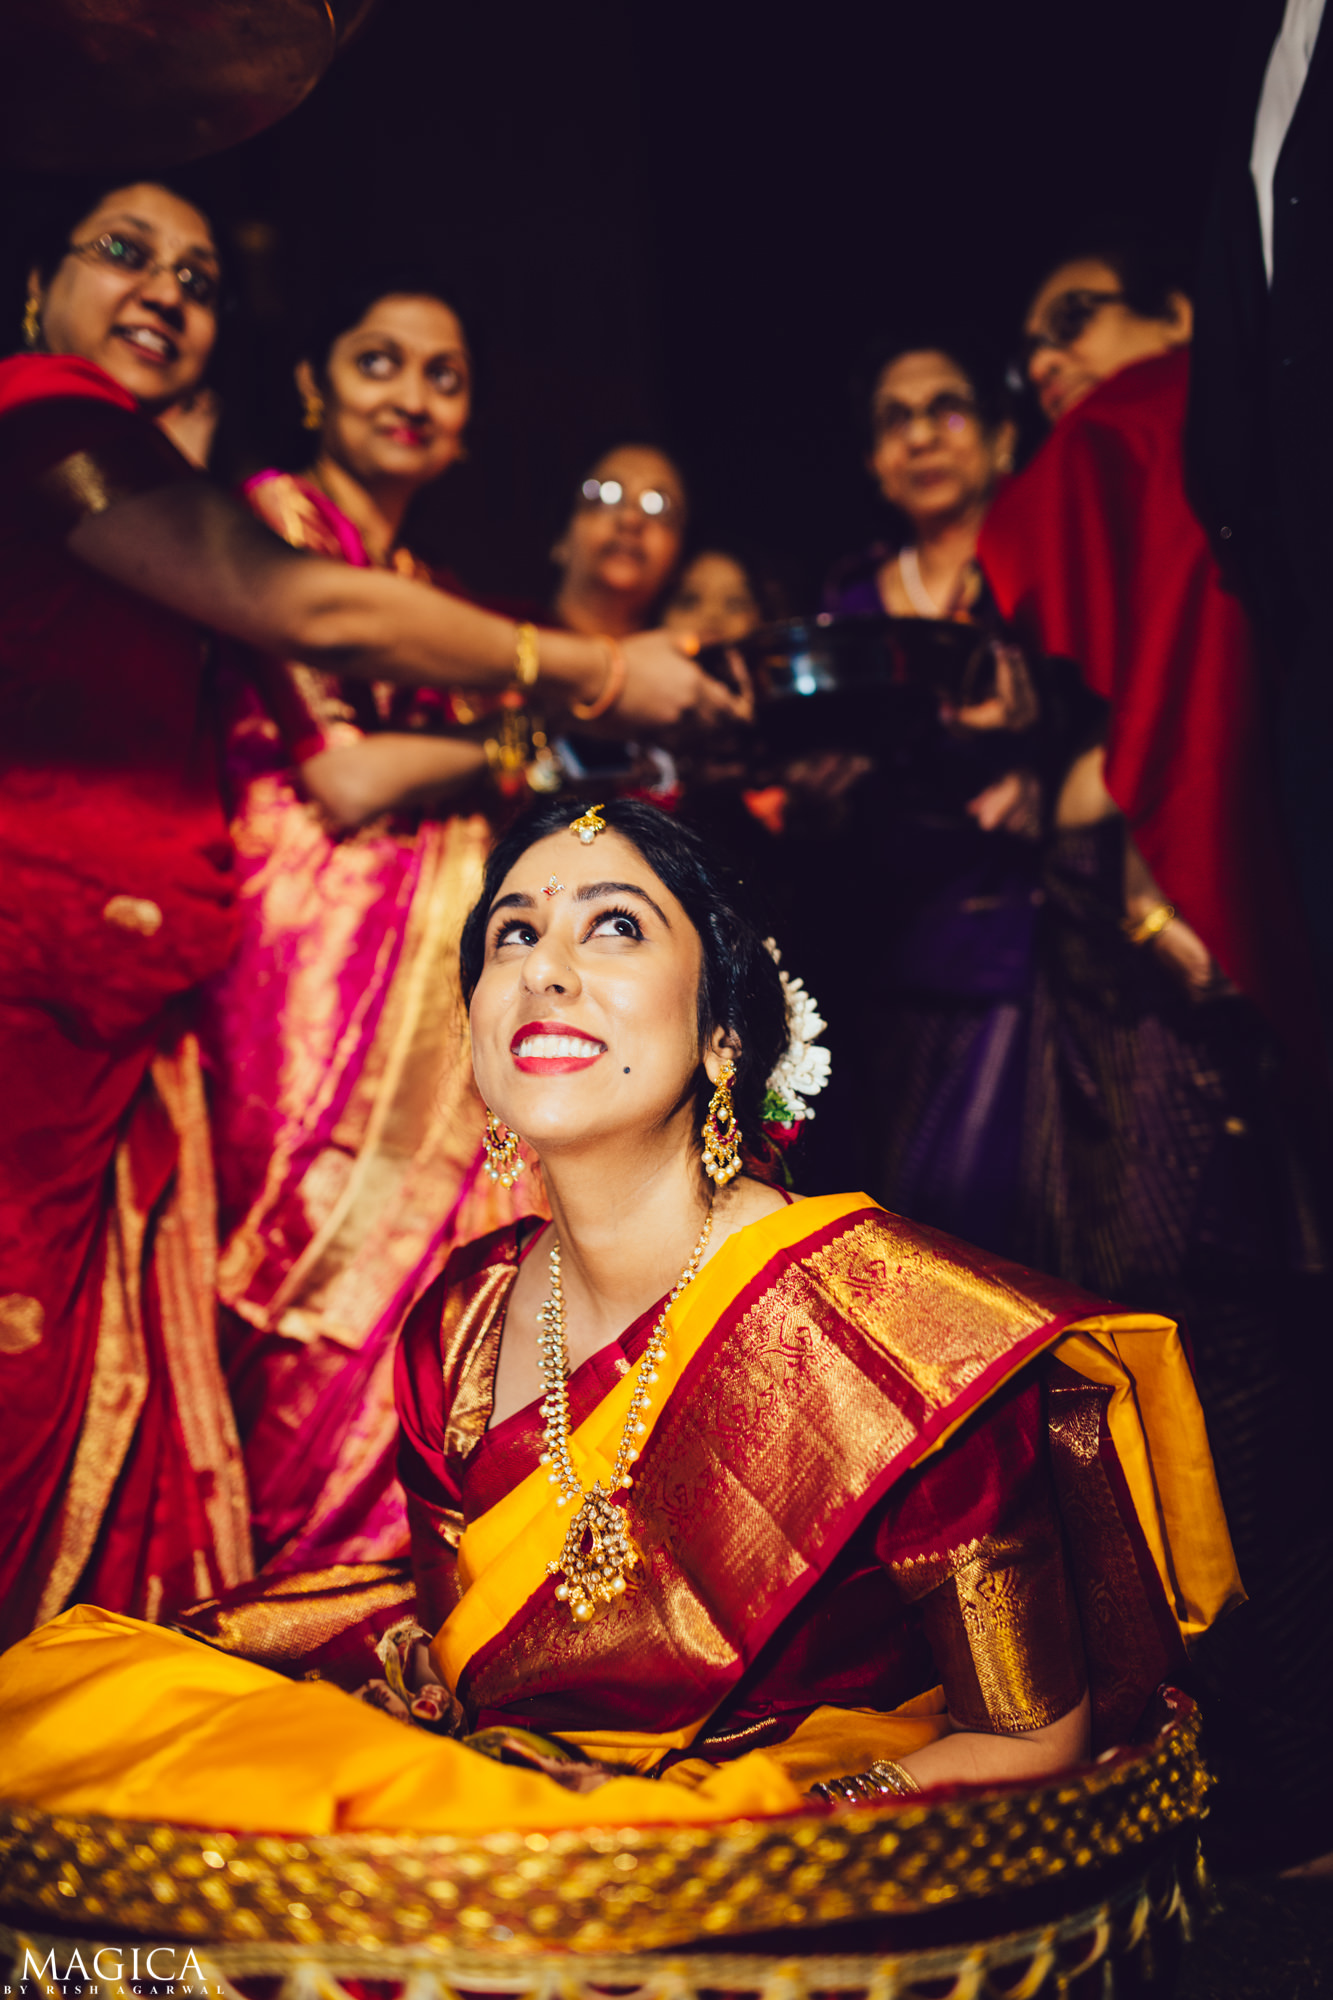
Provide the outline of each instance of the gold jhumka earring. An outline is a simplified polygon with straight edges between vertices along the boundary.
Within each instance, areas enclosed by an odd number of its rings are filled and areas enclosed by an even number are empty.
[[[741,1133],[735,1115],[731,1092],[735,1071],[734,1059],[727,1055],[702,1127],[704,1172],[719,1187],[725,1187],[741,1170]]]
[[[302,425],[306,430],[314,432],[322,428],[325,418],[325,407],[322,397],[315,391],[307,390],[302,392],[303,411],[302,418]]]
[[[22,324],[22,334],[24,347],[29,350],[37,349],[41,339],[40,300],[35,290],[30,290],[27,296]]]
[[[525,1166],[519,1151],[519,1141],[516,1135],[500,1123],[488,1107],[484,1138],[484,1148],[487,1174],[492,1183],[498,1183],[507,1188],[512,1186]]]

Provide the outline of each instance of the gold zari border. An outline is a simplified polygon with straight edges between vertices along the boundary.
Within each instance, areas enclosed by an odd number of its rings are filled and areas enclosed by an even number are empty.
[[[13,1922],[64,1919],[188,1942],[325,1944],[374,1952],[404,1945],[440,1957],[471,1948],[518,1959],[551,1948],[581,1953],[657,1950],[695,1940],[911,1912],[1008,1893],[1064,1877],[1075,1894],[1078,1874],[1155,1843],[1202,1816],[1209,1780],[1199,1754],[1197,1713],[1178,1697],[1179,1717],[1147,1745],[1031,1790],[981,1793],[945,1802],[821,1811],[707,1827],[629,1827],[465,1838],[445,1835],[240,1836],[165,1825],[50,1815],[19,1807],[0,1813],[0,1904]]]

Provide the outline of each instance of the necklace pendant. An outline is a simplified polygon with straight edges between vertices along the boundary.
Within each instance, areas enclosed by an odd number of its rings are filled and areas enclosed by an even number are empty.
[[[589,1623],[600,1605],[608,1605],[625,1592],[630,1572],[641,1562],[629,1533],[625,1513],[596,1481],[570,1522],[560,1559],[547,1565],[549,1575],[563,1577],[554,1594],[568,1605],[576,1623]]]

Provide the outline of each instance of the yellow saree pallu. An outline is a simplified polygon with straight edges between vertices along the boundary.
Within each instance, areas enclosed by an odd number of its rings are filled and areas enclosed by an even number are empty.
[[[587,1626],[575,1626],[547,1573],[568,1528],[542,1467],[467,1526],[459,1551],[460,1600],[434,1641],[434,1656],[471,1711],[526,1718],[532,1692],[554,1687],[573,1719],[561,1733],[607,1759],[649,1771],[673,1757],[672,1781],[626,1775],[582,1796],[395,1721],[327,1685],[296,1682],[178,1635],[79,1606],[0,1658],[0,1794],[44,1809],[298,1833],[367,1828],[466,1833],[624,1823],[699,1824],[794,1810],[811,1782],[927,1742],[946,1726],[939,1690],[922,1687],[887,1714],[815,1698],[780,1744],[713,1752],[708,1722],[881,1495],[940,1451],[1032,1361],[1052,1356],[1052,1432],[1070,1430],[1069,1463],[1103,1471],[1084,1390],[1096,1391],[1143,1552],[1141,1570],[1119,1581],[1104,1570],[1080,1583],[1079,1612],[1091,1657],[1113,1654],[1098,1634],[1098,1599],[1131,1597],[1149,1574],[1177,1637],[1202,1629],[1239,1592],[1197,1403],[1173,1326],[1152,1316],[1081,1311],[1082,1295],[891,1217],[859,1195],[799,1203],[729,1238],[670,1312],[670,1341],[626,1511],[642,1560],[628,1593]],[[573,1459],[586,1488],[609,1473],[634,1374],[632,1369],[573,1432]],[[1075,1573],[1099,1531],[1095,1488],[1074,1482],[1067,1523],[1082,1509],[1092,1527],[1073,1546]],[[493,1312],[505,1305],[492,1265],[479,1276]],[[1115,1712],[1115,1672],[1093,1682]]]

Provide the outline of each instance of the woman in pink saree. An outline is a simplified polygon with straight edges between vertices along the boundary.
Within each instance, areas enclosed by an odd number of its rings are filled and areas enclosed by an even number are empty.
[[[472,1078],[457,970],[460,926],[480,887],[495,800],[484,744],[460,732],[481,706],[446,694],[361,684],[290,661],[272,668],[268,713],[255,698],[240,701],[227,739],[243,933],[234,961],[210,988],[206,1047],[211,1063],[222,1234],[220,1274],[224,1349],[247,1460],[257,1561],[281,1572],[388,1559],[407,1550],[404,1503],[394,1468],[393,1360],[402,1316],[454,1247],[513,1218],[515,1196],[484,1173],[482,1109]],[[419,278],[380,279],[333,302],[296,375],[317,453],[306,473],[260,472],[245,488],[252,509],[291,544],[357,565],[390,567],[430,588],[437,579],[398,542],[409,501],[459,457],[469,412],[470,358],[457,313]]]

